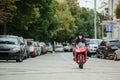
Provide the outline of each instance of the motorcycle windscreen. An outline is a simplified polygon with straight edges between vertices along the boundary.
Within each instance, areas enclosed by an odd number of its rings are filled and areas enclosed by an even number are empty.
[[[79,42],[78,45],[79,48],[82,48],[85,44],[81,42]]]

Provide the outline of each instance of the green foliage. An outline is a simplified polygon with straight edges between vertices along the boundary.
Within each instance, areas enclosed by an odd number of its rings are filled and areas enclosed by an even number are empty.
[[[59,42],[63,42],[67,41],[71,42],[75,37],[75,33],[81,31],[88,37],[93,37],[93,28],[93,11],[85,8],[80,8],[78,3],[77,0],[62,0],[64,1],[58,0],[0,0],[0,26],[3,26],[3,23],[6,27],[7,25],[7,30],[4,30],[9,34],[11,34],[25,37],[26,38],[33,38],[37,40],[44,41],[52,41],[54,40]],[[3,28],[1,28],[0,31],[1,32],[2,32]],[[1,2],[2,1],[4,2]],[[0,34],[3,34],[1,33]]]
[[[56,9],[56,16],[58,17],[60,24],[59,26],[61,27],[59,27],[54,31],[55,35],[54,36],[55,40],[59,41],[63,41],[61,42],[66,41],[71,41],[73,37],[72,34],[76,33],[75,32],[76,27],[75,26],[74,19],[71,13],[68,5],[66,1],[62,2],[60,0],[57,4]]]
[[[77,26],[76,33],[77,34],[79,32],[81,32],[86,36],[84,37],[93,38],[94,34],[93,31],[94,33],[94,15],[93,10],[88,9],[83,7],[80,7],[77,1],[79,0],[67,0],[70,8],[70,10],[72,14],[72,15],[75,19],[75,25]]]
[[[4,24],[4,22],[8,22],[11,21],[11,20],[13,16],[13,14],[17,8],[15,5],[16,0],[0,0],[0,22],[1,20]]]

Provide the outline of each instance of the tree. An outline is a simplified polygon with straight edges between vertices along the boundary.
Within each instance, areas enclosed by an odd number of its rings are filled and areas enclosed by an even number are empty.
[[[94,34],[90,34],[94,32],[94,28],[93,30],[94,26],[93,28],[94,24],[94,20],[93,22],[94,18],[93,13],[94,15],[93,10],[88,9],[83,7],[80,7],[78,3],[78,0],[67,0],[70,8],[70,10],[72,14],[72,15],[75,19],[75,24],[77,27],[76,34],[75,35],[79,32],[81,32],[85,34],[85,37],[93,38]]]
[[[75,32],[76,26],[75,28],[74,18],[71,13],[70,10],[69,6],[68,5],[67,1],[62,0],[64,1],[58,0],[56,7],[56,11],[55,15],[58,22],[58,26],[57,24],[56,26],[53,32],[52,31],[53,39],[54,39],[59,42],[70,41],[71,41],[71,40],[73,37],[72,33],[73,35]]]
[[[116,17],[116,18],[120,19],[120,0],[119,1],[115,11]]]
[[[1,26],[3,26],[2,30],[3,29],[2,33],[3,31],[3,34],[7,34],[7,23],[12,21],[13,15],[13,14],[16,10],[17,9],[15,4],[16,0],[0,0],[0,23],[4,25]]]

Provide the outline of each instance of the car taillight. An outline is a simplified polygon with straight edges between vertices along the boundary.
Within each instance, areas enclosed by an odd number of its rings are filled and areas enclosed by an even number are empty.
[[[105,50],[109,49],[108,48],[108,43],[106,43]]]
[[[30,47],[30,52],[34,51],[34,47]]]

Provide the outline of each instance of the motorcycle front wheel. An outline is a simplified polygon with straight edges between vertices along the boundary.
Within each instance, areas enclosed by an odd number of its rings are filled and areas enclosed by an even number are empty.
[[[82,69],[83,69],[83,60],[82,56],[80,56],[79,63],[79,68]]]

